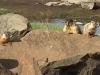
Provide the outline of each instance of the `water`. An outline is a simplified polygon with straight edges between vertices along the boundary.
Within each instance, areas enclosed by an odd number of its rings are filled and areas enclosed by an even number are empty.
[[[53,25],[61,27],[64,26],[65,22],[65,20],[63,19],[50,19],[49,23],[47,24],[50,26],[55,26]],[[36,22],[36,25],[41,25],[42,23],[40,22]],[[45,23],[43,23],[43,24],[44,24]]]
[[[57,26],[61,27],[65,25],[65,19],[51,19],[49,23],[47,24],[50,26],[56,25]],[[79,27],[81,30],[82,32],[83,25],[86,23],[77,22],[76,23]],[[96,35],[100,34],[100,25],[97,29],[97,30],[95,34]],[[41,25],[41,22],[37,22],[36,21],[37,25]]]

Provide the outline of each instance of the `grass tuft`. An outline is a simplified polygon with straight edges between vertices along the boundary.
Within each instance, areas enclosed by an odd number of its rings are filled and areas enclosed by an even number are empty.
[[[0,14],[4,14],[12,12],[11,11],[11,10],[4,8],[0,8]]]
[[[45,30],[58,30],[62,31],[63,29],[63,27],[55,25],[52,25],[52,26],[48,24],[49,25],[42,23],[38,23],[34,22],[32,23],[31,23],[33,31],[34,30],[38,29]]]

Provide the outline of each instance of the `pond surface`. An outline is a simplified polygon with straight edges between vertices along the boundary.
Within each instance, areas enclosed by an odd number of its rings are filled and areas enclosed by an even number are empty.
[[[47,24],[50,26],[54,26],[55,25],[56,26],[63,27],[65,23],[65,19],[51,19],[49,23]],[[81,30],[82,32],[83,25],[87,22],[82,23],[80,22],[76,22],[76,23],[79,27]],[[100,34],[100,25],[97,29],[96,33],[94,34],[96,35]],[[41,22],[37,22],[37,25],[41,24]]]

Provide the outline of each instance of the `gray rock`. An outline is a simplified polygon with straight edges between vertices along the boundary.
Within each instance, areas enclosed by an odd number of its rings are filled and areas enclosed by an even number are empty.
[[[71,58],[67,58],[62,60],[51,62],[46,65],[44,65],[41,69],[43,75],[100,75],[100,71],[99,73],[100,69],[100,53],[95,53],[93,54],[79,55]]]
[[[100,2],[100,0],[60,0],[65,2],[66,2],[66,1],[70,3],[80,4],[82,2]]]
[[[17,41],[27,33],[32,30],[32,28],[28,20],[27,21],[27,17],[26,19],[25,17],[18,14],[9,13],[7,14],[1,15],[0,18],[0,35],[1,35],[5,32],[9,32],[13,35],[12,36],[11,40],[16,41]]]
[[[11,72],[11,71],[0,64],[0,75],[17,75],[17,72],[16,74]]]
[[[74,5],[68,2],[60,1],[56,2],[49,2],[43,5],[50,6],[61,6],[66,5],[64,6],[69,6]]]
[[[43,5],[49,6],[53,6],[51,5],[55,6],[60,3],[58,2],[49,2]]]
[[[82,9],[83,8],[88,9],[92,9],[96,6],[95,2],[81,2]]]

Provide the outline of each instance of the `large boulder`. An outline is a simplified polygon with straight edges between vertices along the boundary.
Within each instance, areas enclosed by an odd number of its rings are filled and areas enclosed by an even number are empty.
[[[93,9],[96,5],[96,3],[94,2],[81,2],[81,4],[82,8],[89,9]]]
[[[72,3],[77,4],[81,4],[82,8],[91,9],[93,9],[95,5],[95,1],[96,2],[98,1],[90,0],[60,0],[62,1],[54,2],[49,2],[44,5],[51,6],[63,6],[61,5],[69,6],[74,4]]]
[[[99,73],[100,69],[100,53],[93,53],[95,54],[91,54],[81,55],[75,56],[71,58],[67,58],[62,60],[51,62],[43,66],[41,69],[43,75],[100,75],[100,71]]]
[[[25,17],[18,14],[10,13],[6,14],[4,14],[0,16],[0,36],[5,32],[9,32],[13,35],[12,36],[11,40],[15,41],[19,41],[19,39],[25,35],[27,33],[32,30],[32,28],[27,18],[25,18]]]
[[[8,69],[4,66],[0,64],[0,75],[17,75],[17,73],[13,73]]]
[[[100,0],[62,0],[60,1],[65,1],[66,3],[66,1],[71,3],[80,4],[82,2],[100,2]]]
[[[49,2],[43,5],[50,6],[63,6],[61,5],[69,6],[74,5],[68,2],[60,1],[57,2]]]

